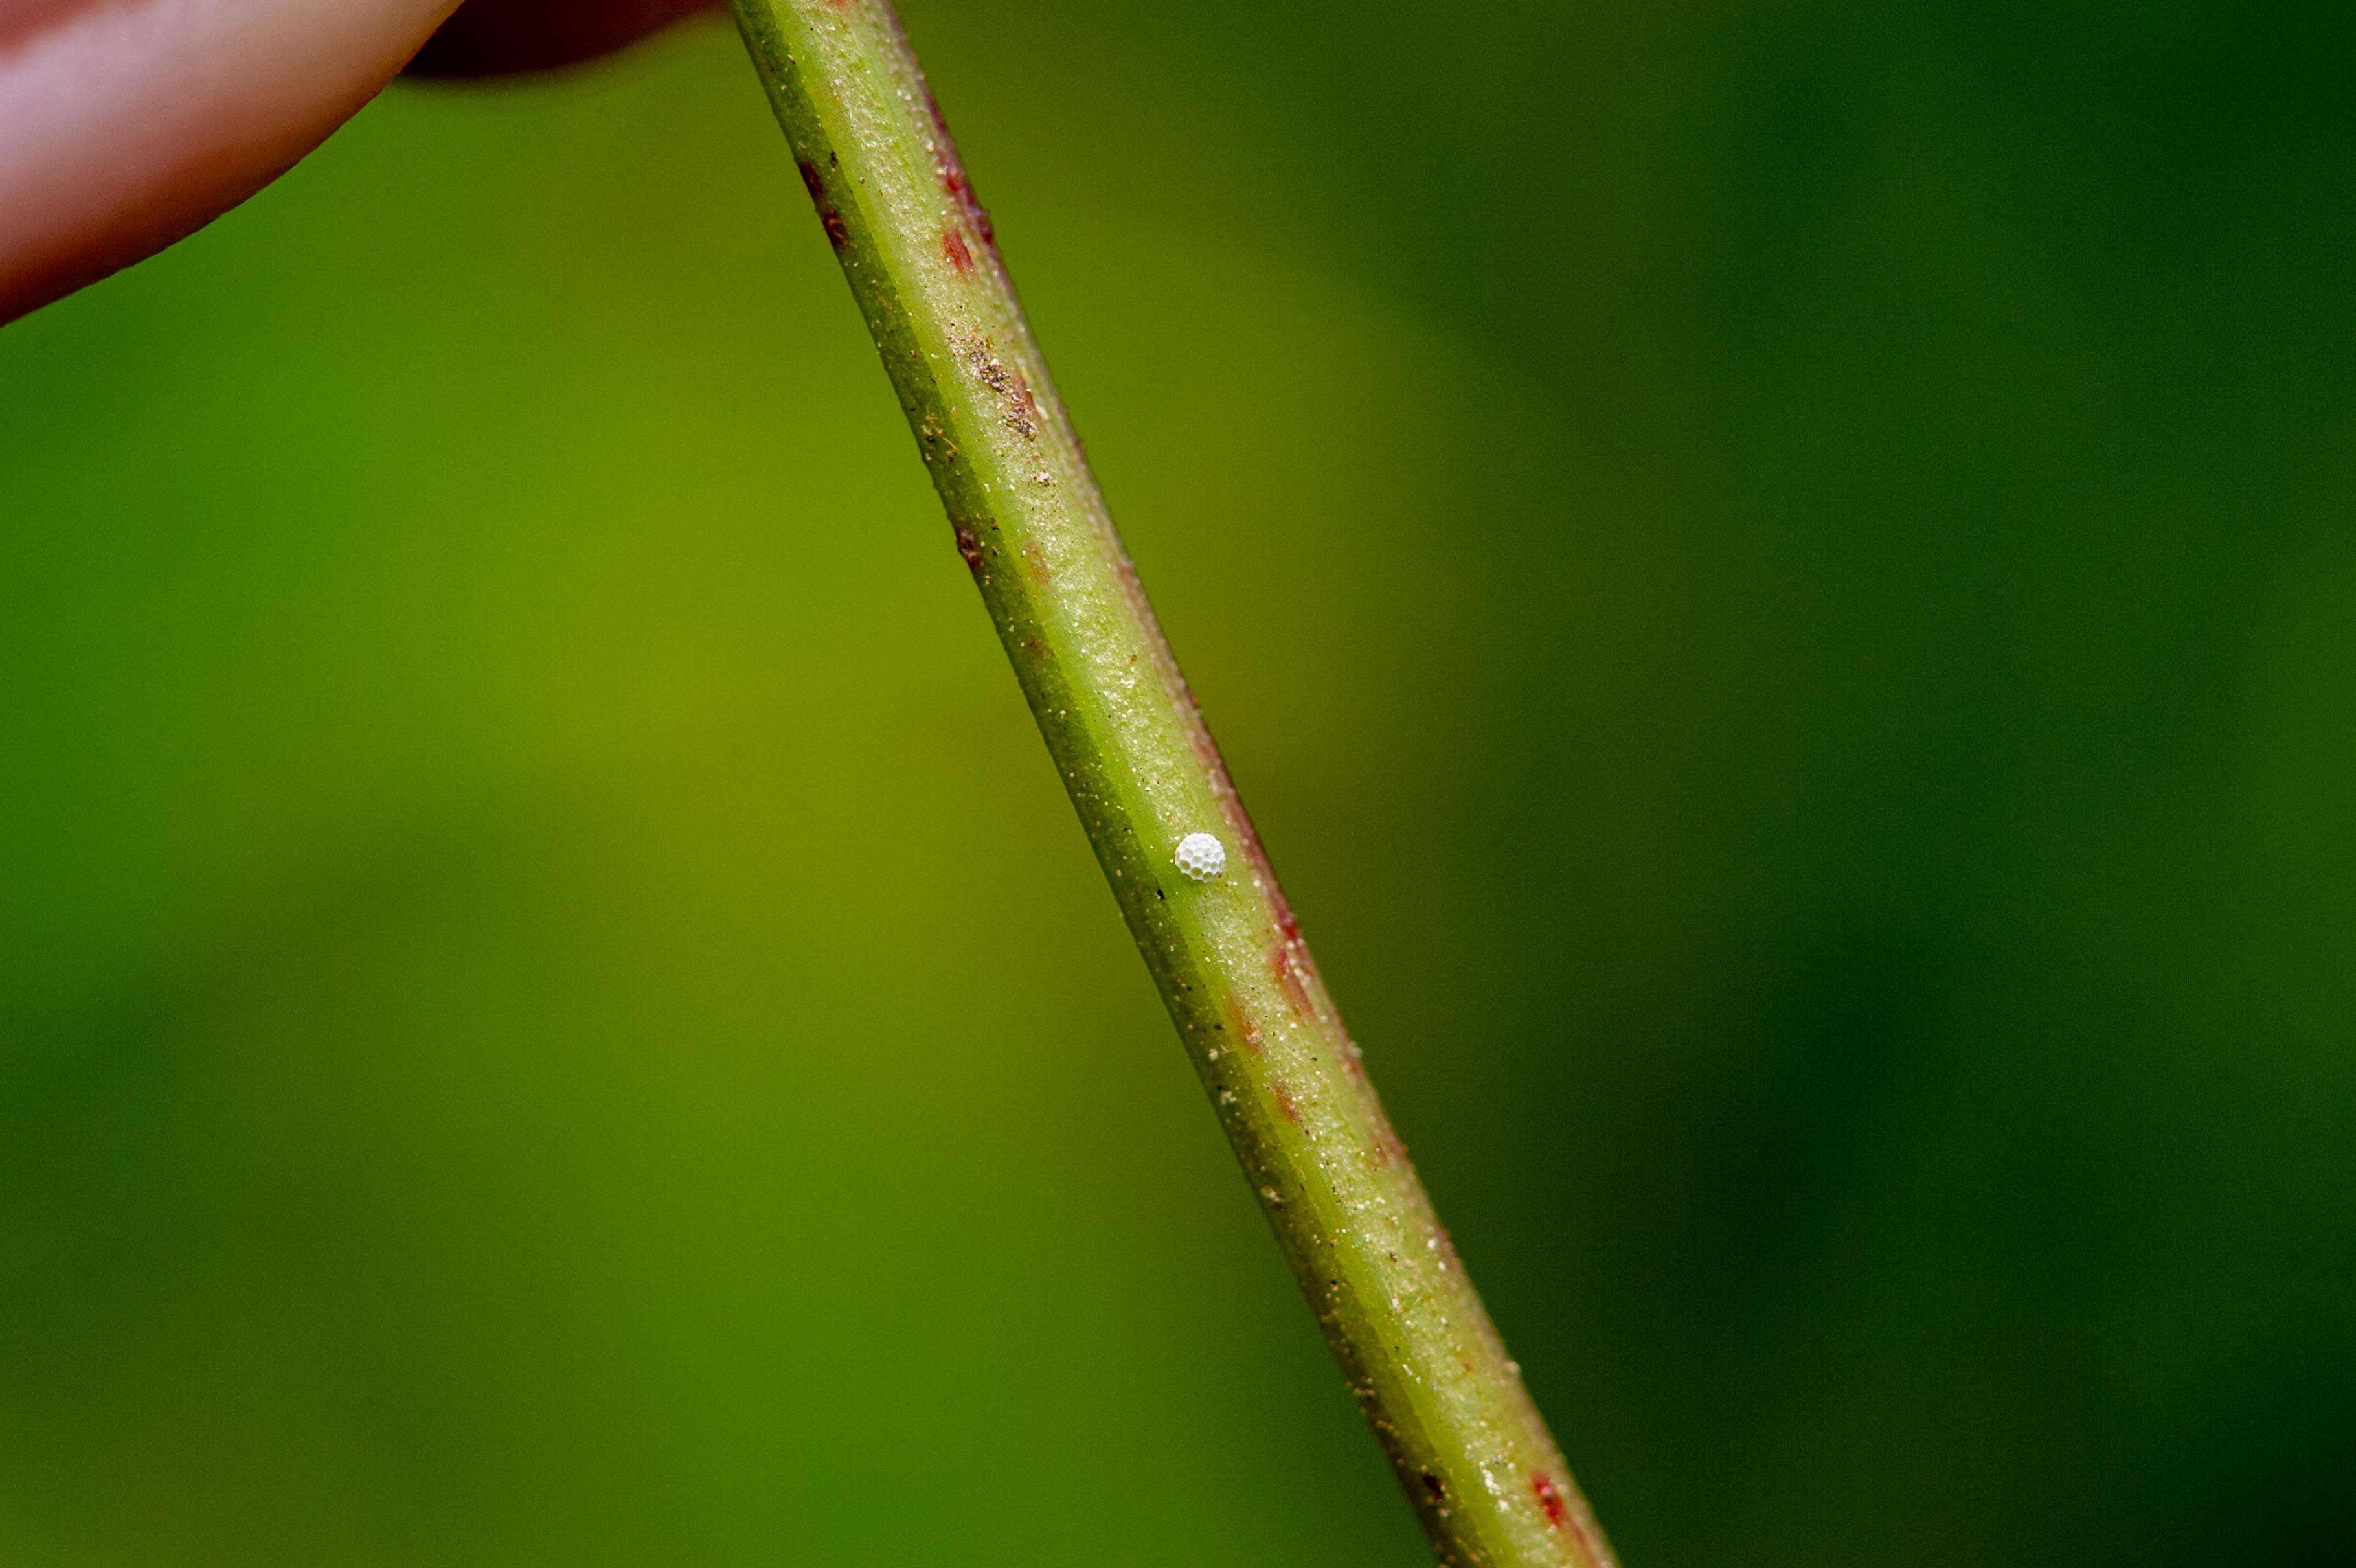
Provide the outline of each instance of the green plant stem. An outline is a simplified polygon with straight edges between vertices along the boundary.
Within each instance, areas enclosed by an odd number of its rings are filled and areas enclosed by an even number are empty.
[[[1612,1557],[1384,1115],[1123,549],[998,254],[993,236],[889,0],[732,0],[737,21],[897,392],[973,577],[1125,917],[1256,1193],[1370,1423],[1444,1563],[1604,1568]],[[1229,854],[1226,874],[1204,885],[1181,875],[1173,852],[1194,832],[1217,835]]]

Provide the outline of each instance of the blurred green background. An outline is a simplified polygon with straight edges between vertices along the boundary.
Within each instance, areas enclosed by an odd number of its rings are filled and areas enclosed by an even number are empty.
[[[1082,5],[909,0],[906,10],[1129,538],[1400,1126],[1595,1504],[1632,1565],[2356,1563],[2356,11],[2271,2],[1875,6],[1801,0]],[[515,88],[398,88],[273,190],[174,252],[0,335],[0,1561],[48,1568],[206,1564],[1416,1564],[1426,1556],[1234,1171],[1001,660],[842,284],[733,35],[701,26],[595,70]]]

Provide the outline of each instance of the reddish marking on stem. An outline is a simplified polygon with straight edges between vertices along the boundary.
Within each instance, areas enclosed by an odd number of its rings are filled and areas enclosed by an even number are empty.
[[[996,248],[994,226],[988,210],[980,203],[969,180],[948,141],[946,127],[940,126],[944,143],[936,166],[943,191],[953,199],[993,252]],[[934,109],[937,124],[937,106]]]
[[[1280,887],[1270,873],[1267,881],[1273,915],[1289,943],[1298,943],[1300,940],[1298,922]],[[1258,847],[1255,834],[1253,848],[1257,851]],[[1265,857],[1263,853],[1260,857],[1264,865]]]
[[[1531,1476],[1532,1490],[1551,1525],[1558,1529],[1565,1527],[1568,1516],[1567,1507],[1559,1490],[1552,1479],[1542,1471],[1532,1471]]]
[[[1035,543],[1026,543],[1022,546],[1021,553],[1026,567],[1036,581],[1044,586],[1050,582],[1051,574],[1041,548]]]
[[[1588,1560],[1601,1568],[1615,1568],[1615,1560],[1584,1499],[1574,1491],[1567,1497],[1555,1489],[1551,1481],[1547,1481],[1547,1489],[1554,1492],[1559,1513],[1549,1508],[1548,1516],[1551,1521],[1569,1530],[1577,1539]],[[1545,1494],[1540,1495],[1541,1505],[1545,1504]]]
[[[1040,417],[1034,395],[1023,373],[1017,370],[1011,377],[1004,392],[1010,406],[1004,417],[1008,424],[1027,440],[1034,438]]]
[[[956,272],[961,275],[969,275],[973,268],[973,258],[965,240],[958,229],[953,226],[943,230],[942,249],[945,256]]]
[[[1318,1015],[1308,986],[1306,972],[1295,943],[1289,940],[1278,945],[1269,955],[1269,965],[1273,977],[1301,1017],[1307,1021]]]
[[[953,524],[958,550],[973,575],[979,577],[983,570],[983,552],[978,535],[969,524],[962,521],[955,521]]]
[[[1225,999],[1226,1007],[1237,1040],[1255,1054],[1259,1054],[1262,1048],[1260,1034],[1245,1012],[1237,997],[1231,991]]]
[[[818,221],[827,227],[827,242],[839,251],[851,242],[851,230],[843,226],[843,217],[827,199],[827,181],[820,177],[816,165],[807,158],[796,158],[793,168],[801,176],[801,184],[810,191],[810,204],[818,208]]]
[[[1301,1117],[1294,1096],[1287,1085],[1280,1080],[1270,1078],[1269,1084],[1270,1093],[1282,1114],[1296,1125],[1301,1125]]]
[[[816,207],[830,243],[840,252],[848,242],[847,228],[840,214],[828,201],[821,175],[813,163],[805,159],[797,159],[797,168]]]

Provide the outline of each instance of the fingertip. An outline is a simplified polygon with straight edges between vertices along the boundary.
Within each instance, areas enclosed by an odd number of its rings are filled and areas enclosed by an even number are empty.
[[[284,170],[376,94],[449,10],[452,0],[240,0],[235,4],[187,4],[174,0],[44,0],[28,7],[0,0],[0,322],[31,310],[189,233]]]
[[[621,48],[693,14],[719,9],[718,0],[467,0],[432,38],[407,68],[410,75],[444,78],[464,78],[551,70],[580,62]]]

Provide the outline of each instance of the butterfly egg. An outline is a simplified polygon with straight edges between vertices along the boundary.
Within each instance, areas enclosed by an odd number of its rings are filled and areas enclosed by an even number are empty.
[[[1209,833],[1198,832],[1187,834],[1177,845],[1175,859],[1180,871],[1191,880],[1205,883],[1217,879],[1224,873],[1226,858],[1226,850],[1218,838]]]

